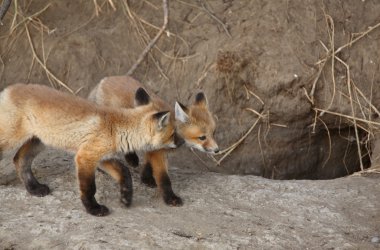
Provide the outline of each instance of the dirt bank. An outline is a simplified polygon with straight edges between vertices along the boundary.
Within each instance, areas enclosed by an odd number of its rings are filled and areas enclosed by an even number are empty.
[[[373,123],[357,122],[358,133],[353,129],[354,121],[341,116],[353,116],[365,120],[377,121],[380,96],[379,82],[380,32],[377,28],[356,41],[362,33],[380,22],[380,3],[376,1],[361,1],[325,2],[312,0],[304,1],[223,1],[191,2],[170,0],[169,32],[161,38],[152,52],[133,75],[169,101],[179,100],[188,104],[195,89],[203,89],[209,98],[211,108],[218,119],[218,128],[216,136],[222,149],[226,148],[241,138],[258,118],[260,119],[243,142],[222,161],[220,167],[207,157],[203,159],[210,168],[227,173],[252,174],[278,179],[306,178],[321,179],[337,177],[360,169],[358,148],[360,148],[363,166],[369,167],[371,151],[379,152],[374,135],[379,131]],[[94,1],[54,1],[45,0],[19,2],[16,22],[11,26],[15,9],[12,5],[1,29],[0,56],[0,86],[5,86],[15,82],[34,82],[53,85],[67,91],[54,77],[59,79],[80,96],[86,96],[93,86],[106,76],[124,74],[135,61],[145,45],[156,33],[162,22],[161,1],[122,1],[97,1],[100,9],[96,16]],[[173,161],[186,167],[194,167],[193,162],[199,160],[192,154],[186,153]],[[329,58],[326,63],[322,60],[328,55],[324,47],[331,51],[343,46],[334,61]],[[350,92],[347,86],[347,71],[344,63],[350,66]],[[372,161],[378,165],[377,152]],[[339,114],[322,113],[320,109]],[[46,72],[45,66],[54,76]]]

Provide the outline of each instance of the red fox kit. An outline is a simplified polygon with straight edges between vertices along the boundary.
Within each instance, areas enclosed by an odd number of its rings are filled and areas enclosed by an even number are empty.
[[[136,109],[116,109],[96,105],[84,99],[67,94],[42,85],[32,85],[16,84],[8,87],[0,93],[0,150],[4,151],[21,145],[14,158],[15,167],[20,178],[31,195],[44,196],[50,192],[48,186],[38,183],[31,170],[31,165],[34,158],[43,148],[44,144],[69,151],[75,153],[75,160],[81,199],[88,213],[98,216],[103,216],[109,213],[107,207],[98,204],[94,196],[96,191],[95,180],[95,171],[97,164],[114,178],[120,184],[121,200],[126,206],[130,206],[132,199],[132,182],[129,170],[120,161],[106,157],[118,151],[128,153],[142,150],[147,151],[158,150],[164,148],[175,148],[178,143],[174,125],[170,118],[171,114],[167,111],[158,111],[154,108],[149,96],[144,89],[139,88],[135,95]]]
[[[218,146],[213,137],[216,125],[211,113],[208,108],[206,96],[201,92],[196,95],[194,103],[188,107],[176,102],[174,112],[175,116],[177,133],[183,138],[187,146],[209,153],[216,153],[219,151]],[[141,83],[131,77],[125,76],[111,76],[103,79],[94,89],[90,94],[89,99],[99,104],[117,108],[130,108],[134,107],[133,97],[137,89],[143,87]],[[151,187],[158,186],[162,193],[164,201],[169,205],[178,206],[182,205],[182,200],[173,192],[167,170],[166,150],[154,150],[146,153],[145,158],[145,164],[141,178],[142,182]],[[167,103],[152,93],[151,94],[153,106],[151,107],[160,110],[166,110],[170,109]],[[138,158],[136,154],[132,153],[126,155],[126,159],[129,164],[136,166],[138,165]]]

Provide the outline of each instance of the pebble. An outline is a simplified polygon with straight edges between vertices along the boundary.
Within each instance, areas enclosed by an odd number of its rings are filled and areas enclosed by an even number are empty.
[[[373,238],[372,236],[371,243],[380,243],[380,237],[376,236],[374,236]]]

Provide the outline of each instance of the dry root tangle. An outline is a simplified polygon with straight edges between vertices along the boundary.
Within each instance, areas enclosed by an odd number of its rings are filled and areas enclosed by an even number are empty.
[[[368,28],[367,30],[356,34],[352,36],[350,42],[341,46],[336,49],[335,46],[334,36],[335,32],[334,27],[334,21],[332,17],[324,12],[326,23],[328,28],[329,44],[329,48],[321,40],[320,42],[326,52],[325,56],[316,63],[319,67],[316,76],[312,82],[312,86],[309,94],[305,88],[304,90],[306,96],[312,105],[315,113],[314,123],[312,125],[314,131],[317,121],[321,121],[326,129],[328,128],[321,118],[325,113],[346,119],[351,123],[354,128],[357,147],[361,170],[364,170],[362,155],[361,143],[363,143],[359,137],[359,128],[368,134],[366,144],[368,142],[371,136],[376,130],[380,129],[380,123],[371,120],[371,114],[375,113],[380,116],[379,110],[372,104],[371,99],[366,97],[363,93],[354,83],[352,79],[349,64],[336,55],[345,49],[350,47],[366,36],[371,32],[380,27],[380,23]],[[344,97],[348,98],[351,109],[351,114],[343,114],[329,110],[334,102],[336,93],[335,68],[336,62],[337,62],[344,66],[346,73],[345,78],[346,80],[347,94],[341,93]],[[326,108],[321,108],[317,106],[314,96],[316,90],[316,86],[320,78],[322,72],[328,60],[331,60],[332,95],[329,103]],[[357,116],[360,114],[355,113],[355,106],[358,106],[362,117]],[[363,108],[362,102],[364,101],[367,107],[368,108]],[[362,103],[360,100],[361,97]]]

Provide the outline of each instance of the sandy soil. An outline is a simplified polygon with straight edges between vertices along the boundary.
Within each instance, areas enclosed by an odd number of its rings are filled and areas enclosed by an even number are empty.
[[[30,196],[16,177],[11,164],[6,163],[9,157],[0,163],[7,165],[5,172],[0,178],[2,184],[0,188],[0,249],[7,249],[379,249],[380,243],[372,243],[380,233],[380,187],[379,176],[365,177],[349,177],[325,181],[268,180],[260,177],[227,175],[173,167],[171,173],[175,190],[184,200],[184,207],[168,207],[161,200],[154,189],[150,189],[139,182],[137,168],[134,172],[134,199],[132,207],[127,209],[119,201],[118,187],[110,177],[101,173],[97,173],[97,199],[111,209],[111,215],[101,218],[86,214],[79,199],[74,167],[71,156],[55,150],[48,150],[37,157],[35,172],[40,181],[49,185],[52,190],[52,194],[42,198]]]

